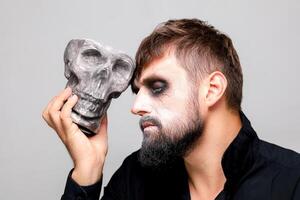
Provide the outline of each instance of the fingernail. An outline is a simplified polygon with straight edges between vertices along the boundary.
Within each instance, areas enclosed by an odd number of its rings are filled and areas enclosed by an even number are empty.
[[[72,94],[71,98],[73,99],[77,99],[77,95],[76,94]]]
[[[71,91],[71,89],[72,88],[68,87],[67,86],[66,91],[70,92],[68,91]]]

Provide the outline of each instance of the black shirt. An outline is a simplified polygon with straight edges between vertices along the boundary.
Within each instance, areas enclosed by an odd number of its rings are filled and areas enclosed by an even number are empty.
[[[237,136],[229,146],[225,152],[222,159],[222,165],[226,180],[223,191],[215,198],[218,200],[300,200],[300,155],[295,152],[261,140],[257,136],[250,123],[244,114],[240,112],[242,123],[242,127]],[[184,166],[183,160],[179,160],[171,168],[166,171],[158,171],[151,169],[142,167],[138,161],[138,150],[126,158],[119,169],[115,172],[108,184],[104,189],[103,200],[190,200],[190,196],[187,173]],[[97,183],[93,185],[84,187],[78,185],[71,177],[72,170],[69,174],[62,200],[84,199],[89,200],[99,199],[100,192],[102,183],[102,179]]]

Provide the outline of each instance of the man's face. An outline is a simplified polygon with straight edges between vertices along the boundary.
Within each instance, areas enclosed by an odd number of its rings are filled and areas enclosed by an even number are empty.
[[[170,53],[161,58],[153,60],[141,73],[140,79],[135,81],[138,91],[132,110],[133,113],[141,116],[140,122],[140,126],[143,133],[143,141],[139,156],[140,162],[145,166],[159,167],[168,165],[180,157],[184,156],[192,147],[196,140],[200,137],[203,127],[203,123],[200,117],[198,101],[198,91],[195,85],[184,68],[179,65],[174,55]]]

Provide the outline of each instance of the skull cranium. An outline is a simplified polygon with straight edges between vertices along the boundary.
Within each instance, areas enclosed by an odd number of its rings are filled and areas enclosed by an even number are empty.
[[[68,80],[66,87],[71,87],[74,94],[76,94],[79,98],[72,110],[71,117],[72,119],[87,136],[92,135],[96,133],[99,126],[100,120],[106,112],[111,102],[111,99],[119,97],[122,92],[127,89],[135,67],[134,62],[129,56],[123,53],[102,45],[90,39],[73,39],[67,44],[64,54],[65,71],[64,75]]]

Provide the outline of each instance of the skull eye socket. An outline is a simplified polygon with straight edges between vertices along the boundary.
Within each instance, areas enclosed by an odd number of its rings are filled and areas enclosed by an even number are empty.
[[[109,98],[118,98],[121,94],[121,92],[112,92],[109,96]]]
[[[129,67],[130,67],[126,62],[120,59],[116,60],[116,61],[112,68],[113,71],[118,73],[122,76],[126,75],[127,73],[125,72],[129,71]]]
[[[86,50],[81,53],[82,57],[82,58],[87,64],[92,65],[99,65],[102,61],[102,56],[100,52],[98,50],[94,49],[88,49]]]

